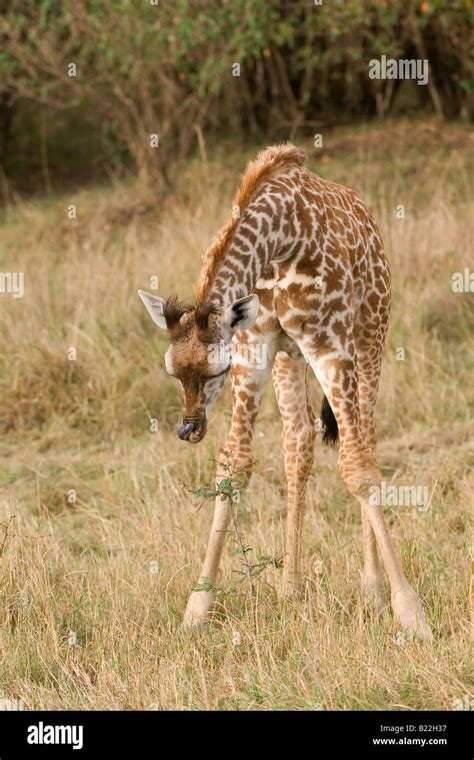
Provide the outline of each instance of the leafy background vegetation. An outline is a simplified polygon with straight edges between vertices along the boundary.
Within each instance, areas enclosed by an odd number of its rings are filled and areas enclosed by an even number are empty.
[[[440,116],[471,118],[474,112],[472,89],[472,24],[474,13],[471,0],[437,0],[396,2],[361,0],[336,0],[316,7],[311,0],[204,0],[161,0],[157,7],[144,0],[105,3],[94,0],[3,0],[4,14],[0,21],[0,101],[1,105],[0,154],[8,173],[41,171],[58,169],[61,174],[97,169],[119,172],[125,163],[158,188],[172,177],[179,161],[196,149],[199,134],[257,140],[264,133],[268,142],[315,133],[320,126],[378,115],[432,109]],[[430,59],[430,75],[427,87],[411,82],[369,79],[368,60],[381,57]],[[160,135],[161,150],[149,148],[149,134]],[[232,64],[241,63],[240,77],[232,76]],[[77,65],[77,76],[68,76],[68,63]]]

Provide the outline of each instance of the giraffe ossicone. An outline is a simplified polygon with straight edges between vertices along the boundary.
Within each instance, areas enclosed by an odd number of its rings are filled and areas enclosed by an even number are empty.
[[[380,485],[374,416],[384,344],[390,315],[390,273],[379,230],[369,209],[354,191],[319,177],[307,168],[305,151],[289,144],[269,147],[247,166],[232,206],[232,213],[204,256],[193,305],[140,292],[140,296],[154,321],[169,332],[170,345],[165,358],[167,372],[180,380],[184,399],[183,422],[177,434],[187,442],[198,443],[207,432],[207,417],[229,373],[232,381],[233,407],[231,428],[223,451],[232,453],[232,471],[250,477],[252,463],[251,442],[258,409],[271,373],[283,424],[283,447],[288,488],[288,512],[283,585],[290,597],[302,586],[301,551],[306,484],[311,471],[317,427],[322,428],[324,442],[333,443],[339,435],[339,469],[348,489],[359,501],[362,514],[364,561],[361,584],[367,599],[379,611],[384,605],[384,584],[379,554],[387,572],[395,618],[405,629],[429,639],[431,634],[419,599],[404,574],[380,505],[369,504],[368,488]],[[231,520],[232,498],[216,498],[214,518],[198,589],[190,596],[183,621],[189,626],[207,621],[215,605],[215,586],[225,538]],[[319,426],[308,399],[306,374],[309,365],[325,393]],[[218,345],[246,350],[250,358],[265,355],[265,361],[231,361],[228,353],[209,350]],[[228,458],[220,457],[217,469],[217,483],[229,473]]]

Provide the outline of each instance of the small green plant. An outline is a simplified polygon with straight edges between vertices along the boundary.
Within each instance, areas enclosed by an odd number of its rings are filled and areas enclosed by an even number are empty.
[[[239,468],[232,466],[233,453],[225,450],[221,451],[224,461],[220,460],[218,464],[218,471],[224,471],[224,476],[216,484],[214,488],[207,486],[200,486],[192,492],[201,499],[199,509],[207,499],[219,497],[223,500],[228,498],[231,515],[232,528],[230,534],[235,545],[231,555],[240,559],[240,569],[234,570],[238,580],[228,588],[212,584],[209,579],[204,578],[199,585],[195,587],[192,591],[214,591],[222,595],[247,595],[252,619],[255,623],[255,580],[261,576],[267,567],[271,566],[280,569],[283,564],[282,558],[270,555],[259,555],[254,562],[251,557],[253,549],[246,541],[239,524],[237,504],[241,499],[241,495],[246,492],[247,478],[246,468]],[[243,583],[248,585],[246,591],[241,591]]]

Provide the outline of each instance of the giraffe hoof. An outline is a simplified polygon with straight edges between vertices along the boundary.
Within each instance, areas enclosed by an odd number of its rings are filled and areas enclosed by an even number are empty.
[[[196,591],[191,594],[188,600],[183,620],[183,625],[188,628],[201,625],[208,621],[215,604],[215,591]]]
[[[387,609],[387,599],[384,590],[383,585],[362,581],[362,591],[365,605],[379,615],[383,614]]]
[[[396,619],[407,632],[415,634],[424,639],[429,641],[433,638],[430,627],[426,621],[421,602],[418,596],[412,588],[408,587],[396,592],[392,597],[392,605],[394,613]]]

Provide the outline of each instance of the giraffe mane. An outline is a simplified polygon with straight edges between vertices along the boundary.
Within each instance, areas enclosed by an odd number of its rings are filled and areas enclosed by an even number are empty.
[[[233,208],[238,207],[240,215],[232,214],[227,222],[218,233],[205,253],[199,279],[195,289],[195,294],[198,301],[204,300],[209,289],[215,277],[220,264],[236,230],[242,211],[246,208],[255,192],[272,172],[289,164],[301,166],[306,163],[306,155],[305,151],[290,144],[283,144],[269,147],[259,153],[254,161],[248,163],[242,178],[239,189],[233,201]]]

